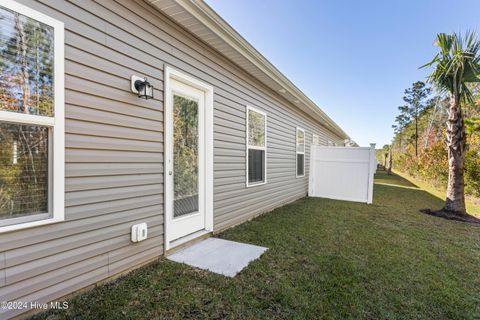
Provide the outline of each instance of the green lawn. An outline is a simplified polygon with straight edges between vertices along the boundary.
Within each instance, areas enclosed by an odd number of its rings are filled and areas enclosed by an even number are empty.
[[[446,192],[446,187],[442,188],[434,187],[431,183],[412,177],[405,173],[397,172],[400,176],[411,181],[421,188],[434,196],[438,197],[445,200]],[[466,200],[466,205],[468,213],[479,218],[480,218],[480,199],[472,197],[467,195]]]
[[[374,204],[370,205],[322,199],[304,198],[221,234],[222,238],[265,246],[270,249],[259,259],[232,279],[161,259],[112,283],[100,286],[71,300],[70,310],[42,314],[37,318],[60,319],[64,318],[87,319],[152,319],[156,318],[177,319],[321,319],[479,319],[480,312],[480,226],[445,220],[419,213],[419,208],[441,208],[443,201],[422,190],[402,178],[379,172],[376,178]]]

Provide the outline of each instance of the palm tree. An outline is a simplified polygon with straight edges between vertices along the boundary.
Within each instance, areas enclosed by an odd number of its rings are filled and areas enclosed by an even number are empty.
[[[449,173],[445,206],[443,210],[460,215],[466,213],[464,190],[464,162],[466,147],[466,139],[464,117],[461,106],[474,100],[467,83],[480,82],[479,74],[480,68],[480,43],[475,32],[466,32],[464,36],[455,33],[449,34],[442,33],[437,35],[435,45],[439,48],[440,52],[436,54],[432,61],[421,67],[433,66],[434,68],[428,80],[441,92],[449,95],[449,104],[446,137],[448,152]]]

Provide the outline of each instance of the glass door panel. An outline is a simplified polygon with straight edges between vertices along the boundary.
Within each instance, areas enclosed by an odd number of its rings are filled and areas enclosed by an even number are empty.
[[[173,217],[176,218],[199,211],[199,118],[198,101],[174,93],[173,98],[173,135],[174,187],[174,204]]]

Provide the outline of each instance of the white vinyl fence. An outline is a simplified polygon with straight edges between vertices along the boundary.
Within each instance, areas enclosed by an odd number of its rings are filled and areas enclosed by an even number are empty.
[[[327,147],[316,145],[311,145],[309,188],[309,196],[368,203],[371,204],[373,197],[373,180],[376,169],[375,148],[375,143],[368,147]]]

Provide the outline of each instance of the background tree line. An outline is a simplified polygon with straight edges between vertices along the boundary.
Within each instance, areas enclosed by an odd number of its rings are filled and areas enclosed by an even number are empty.
[[[449,99],[444,95],[438,94],[427,84],[419,80],[405,90],[403,99],[405,103],[398,107],[399,114],[397,115],[393,126],[395,134],[391,146],[387,145],[377,154],[380,162],[388,165],[386,158],[391,147],[393,156],[393,169],[427,181],[438,187],[445,188],[448,178],[448,155],[445,141],[446,137],[446,124],[448,115]],[[472,102],[464,105],[463,110],[465,118],[465,126],[467,137],[467,149],[465,157],[465,192],[476,197],[480,197],[480,84],[473,84],[469,86],[474,98]]]

